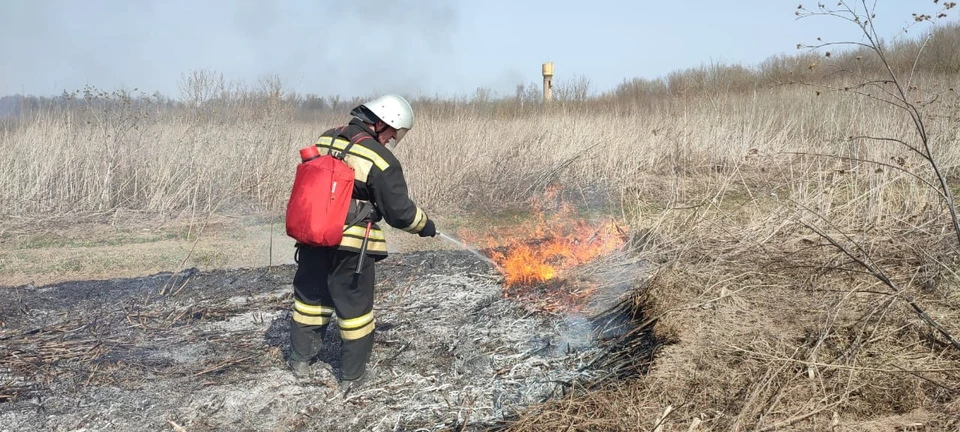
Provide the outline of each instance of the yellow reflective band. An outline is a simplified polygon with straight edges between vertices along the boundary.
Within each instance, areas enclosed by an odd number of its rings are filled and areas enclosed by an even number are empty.
[[[354,236],[362,239],[366,232],[366,225],[360,226],[358,225],[349,227],[345,226],[344,236]],[[371,228],[369,238],[372,241],[385,241],[385,237],[383,231],[379,229]]]
[[[338,324],[341,329],[356,329],[368,324],[374,320],[373,313],[372,311],[368,313],[356,318],[346,319],[340,319]]]
[[[375,326],[375,322],[370,322],[365,326],[361,328],[352,330],[346,330],[341,328],[341,340],[355,340],[360,339],[370,334],[374,330]]]
[[[360,144],[355,143],[351,148],[349,153],[352,154],[363,157],[371,161],[381,170],[386,170],[389,166],[387,161],[376,153]],[[342,151],[349,142],[338,138],[332,145],[334,149]],[[331,146],[331,137],[320,137],[315,145],[329,147]]]
[[[316,315],[332,315],[334,312],[334,308],[320,305],[310,305],[303,303],[298,300],[295,300],[294,309],[300,312],[305,314]]]
[[[325,325],[329,323],[330,317],[326,316],[316,316],[304,315],[297,311],[294,311],[293,316],[293,321],[306,325]]]
[[[408,226],[402,229],[405,231],[412,233],[416,233],[420,231],[424,226],[426,222],[427,218],[426,214],[419,208],[417,208],[415,217],[412,223]]]
[[[350,237],[344,236],[340,242],[340,246],[355,249],[359,251],[362,247],[362,239],[360,238]],[[387,252],[387,243],[382,240],[376,240],[370,239],[367,244],[367,252]]]

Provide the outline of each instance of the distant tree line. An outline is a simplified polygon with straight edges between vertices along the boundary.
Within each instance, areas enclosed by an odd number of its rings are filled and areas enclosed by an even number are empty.
[[[637,78],[623,81],[612,90],[600,93],[592,91],[589,79],[583,76],[559,77],[555,80],[554,99],[558,104],[598,102],[602,103],[648,101],[662,98],[751,91],[758,89],[806,82],[820,82],[831,79],[831,74],[838,69],[850,71],[879,71],[883,67],[861,49],[834,53],[818,53],[806,51],[791,55],[773,56],[755,66],[717,63],[675,71],[656,79]],[[221,73],[205,70],[196,70],[181,76],[178,99],[157,93],[147,94],[142,92],[121,90],[110,92],[90,87],[50,97],[17,94],[0,97],[0,120],[38,111],[98,107],[120,104],[129,107],[171,108],[216,110],[240,105],[258,107],[283,105],[304,116],[328,113],[341,113],[361,102],[362,98],[305,94],[286,91],[279,77],[264,77],[252,86],[229,83]],[[890,65],[899,72],[912,70],[916,73],[947,75],[960,75],[960,22],[934,27],[928,34],[929,38],[901,39],[886,45]],[[478,88],[471,96],[437,97],[410,97],[426,111],[448,111],[467,106],[484,111],[508,114],[539,109],[543,103],[541,83],[518,84],[513,94],[498,94],[488,88]],[[921,50],[920,62],[915,62]]]

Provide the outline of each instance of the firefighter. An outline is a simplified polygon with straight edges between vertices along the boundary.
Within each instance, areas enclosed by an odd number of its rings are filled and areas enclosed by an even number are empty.
[[[308,375],[310,362],[319,353],[326,330],[334,314],[340,332],[342,375],[340,390],[343,395],[361,384],[366,376],[366,366],[373,348],[375,321],[373,310],[375,275],[375,263],[387,257],[387,245],[383,232],[377,222],[383,221],[391,226],[422,237],[434,237],[437,233],[434,221],[410,199],[401,165],[391,151],[414,125],[414,115],[410,105],[402,96],[385,95],[355,107],[350,113],[352,118],[347,125],[324,132],[315,144],[322,155],[332,147],[334,152],[342,151],[352,142],[343,161],[355,171],[355,182],[343,239],[338,247],[314,247],[297,243],[296,255],[298,266],[293,282],[295,298],[290,325],[291,352],[286,362],[295,375],[301,377]]]

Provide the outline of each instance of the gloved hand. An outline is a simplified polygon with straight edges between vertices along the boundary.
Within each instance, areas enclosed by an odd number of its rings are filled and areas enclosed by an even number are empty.
[[[421,237],[435,237],[437,233],[436,229],[435,224],[432,220],[428,219],[425,224],[422,230],[417,234]]]

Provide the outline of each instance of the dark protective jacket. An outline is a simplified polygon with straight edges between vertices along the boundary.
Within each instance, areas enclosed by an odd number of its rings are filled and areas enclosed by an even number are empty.
[[[387,257],[387,243],[383,232],[376,222],[382,220],[391,226],[413,234],[419,233],[424,227],[428,219],[426,213],[415,204],[408,195],[408,188],[400,163],[388,148],[381,144],[374,138],[375,134],[361,120],[353,119],[347,126],[326,131],[321,135],[316,143],[320,154],[325,154],[331,147],[331,138],[338,130],[340,135],[332,144],[334,154],[339,154],[349,143],[348,139],[352,139],[355,143],[344,158],[344,162],[355,171],[355,179],[351,209],[339,249],[360,253],[363,238],[366,230],[366,220],[373,220],[367,246],[367,253],[379,260]],[[351,225],[364,202],[372,203],[375,210],[372,215],[359,223]]]

